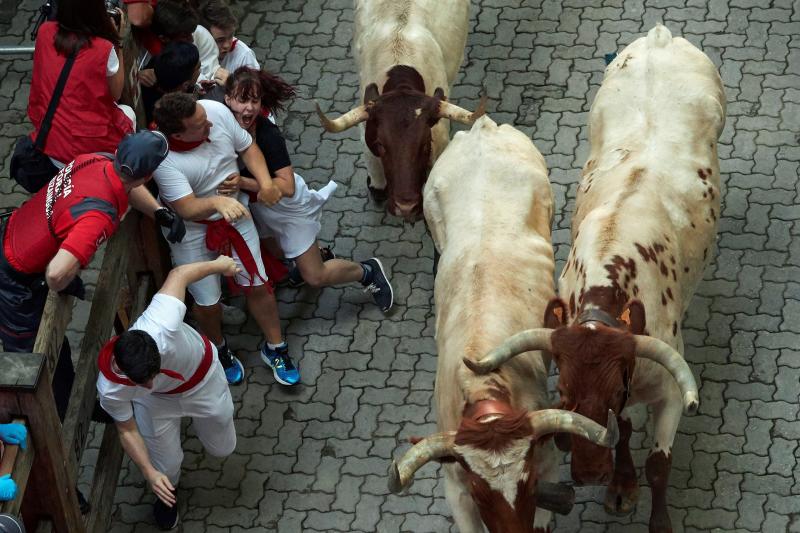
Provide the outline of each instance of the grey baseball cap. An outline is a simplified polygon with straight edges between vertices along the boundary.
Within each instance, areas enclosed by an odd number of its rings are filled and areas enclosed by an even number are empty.
[[[158,131],[142,130],[135,133],[126,135],[119,143],[115,158],[115,169],[129,179],[134,180],[145,178],[151,175],[166,157],[169,152],[168,141],[164,134]]]
[[[7,514],[0,514],[0,533],[25,533],[25,528],[21,521],[17,518]]]

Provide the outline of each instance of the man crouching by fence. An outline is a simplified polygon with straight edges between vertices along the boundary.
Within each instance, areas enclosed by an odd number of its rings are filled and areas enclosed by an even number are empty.
[[[233,420],[234,408],[224,370],[218,359],[214,345],[204,336],[183,322],[186,311],[184,300],[187,286],[207,276],[216,275],[233,276],[240,272],[234,259],[220,255],[216,260],[180,265],[170,272],[163,286],[140,317],[132,324],[129,330],[110,340],[101,351],[98,361],[100,372],[97,383],[101,405],[115,421],[124,450],[137,465],[157,497],[153,509],[156,524],[163,530],[173,529],[178,523],[177,487],[183,455],[181,444],[181,419],[191,416],[196,434],[208,453],[217,457],[229,456],[236,447],[236,434]]]

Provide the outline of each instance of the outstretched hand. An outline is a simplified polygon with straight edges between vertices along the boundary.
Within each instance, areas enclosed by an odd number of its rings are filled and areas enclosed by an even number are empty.
[[[0,424],[0,440],[9,445],[17,445],[25,451],[26,447],[27,430],[24,425],[15,423],[10,423],[8,424]]]
[[[235,275],[241,272],[241,270],[238,266],[234,259],[225,255],[221,255],[212,262],[216,266],[221,274],[225,276],[230,277]]]
[[[0,477],[0,501],[10,501],[16,498],[18,488],[17,487],[16,482],[12,479],[10,473]]]
[[[171,507],[176,503],[175,489],[166,475],[156,470],[148,479],[151,488],[158,498],[168,506]]]

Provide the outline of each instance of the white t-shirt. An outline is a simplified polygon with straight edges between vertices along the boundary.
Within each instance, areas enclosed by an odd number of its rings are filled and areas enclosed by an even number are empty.
[[[193,43],[198,49],[201,66],[198,82],[206,80],[214,80],[214,75],[220,66],[219,61],[219,51],[213,37],[205,27],[198,25],[193,33]]]
[[[186,312],[186,306],[181,300],[169,295],[158,293],[153,298],[149,306],[139,318],[131,325],[130,330],[141,330],[149,334],[155,341],[161,356],[161,368],[171,370],[180,374],[185,380],[189,380],[201,363],[205,350],[205,344],[200,334],[182,321]],[[97,383],[101,406],[116,421],[123,422],[133,418],[132,400],[145,397],[153,393],[166,392],[180,386],[183,382],[160,373],[155,377],[152,390],[139,386],[130,386],[111,382],[100,372]],[[200,389],[214,372],[214,365],[219,363],[215,354],[212,365],[204,379],[189,391],[174,396],[177,397],[190,394]]]
[[[222,67],[232,74],[237,69],[244,66],[260,70],[260,66],[256,58],[255,54],[250,47],[240,40],[234,38],[235,45],[220,62]]]
[[[210,100],[199,100],[197,104],[203,106],[212,125],[209,137],[210,142],[205,142],[196,148],[185,152],[170,151],[166,158],[155,171],[154,178],[158,185],[160,196],[168,202],[178,200],[192,193],[199,198],[214,196],[219,185],[230,175],[239,171],[237,163],[238,152],[242,152],[252,144],[252,139],[249,133],[239,126],[230,110],[223,104]]]

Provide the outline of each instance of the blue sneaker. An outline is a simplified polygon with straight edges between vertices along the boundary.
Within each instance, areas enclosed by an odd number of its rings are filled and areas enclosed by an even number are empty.
[[[224,370],[228,384],[230,385],[238,385],[244,382],[244,368],[241,362],[233,353],[230,349],[226,349],[224,354],[222,351],[218,351],[218,356]]]
[[[288,353],[288,345],[284,342],[283,344],[274,349],[270,349],[265,342],[261,350],[261,358],[267,366],[271,368],[277,382],[283,385],[296,385],[300,380],[300,375]]]

